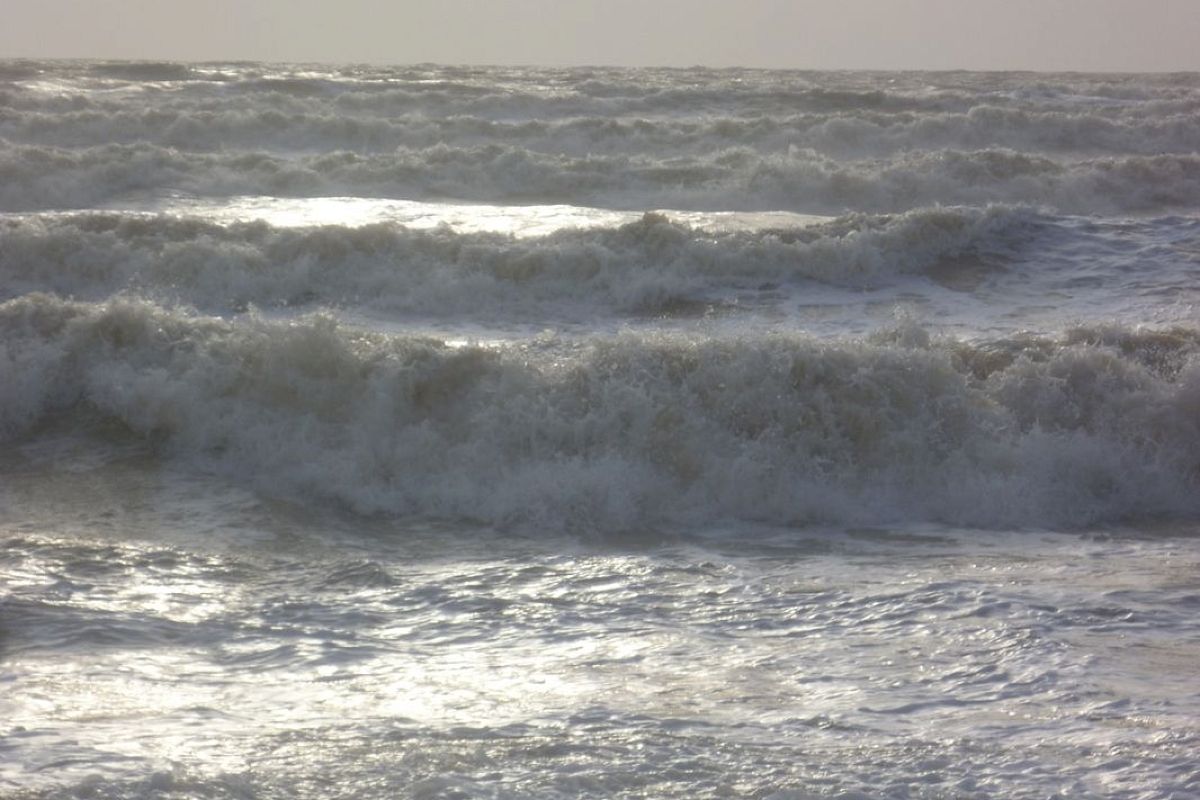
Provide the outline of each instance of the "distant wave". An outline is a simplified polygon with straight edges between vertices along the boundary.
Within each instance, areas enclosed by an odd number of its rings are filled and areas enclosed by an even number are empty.
[[[1153,213],[1194,206],[1200,194],[1200,93],[1193,76],[930,73],[826,73],[741,70],[570,69],[352,66],[0,61],[0,210],[85,208],[172,193],[209,197],[254,194],[294,197],[334,195],[520,203],[565,203],[628,209],[790,210],[818,214],[898,212],[936,204],[1026,203],[1053,207],[1065,213]]]
[[[23,102],[0,93],[0,105],[12,109],[0,119],[0,138],[14,144],[89,147],[107,144],[151,144],[205,153],[233,149],[307,153],[342,150],[363,154],[448,145],[467,148],[497,143],[541,153],[571,156],[634,154],[662,158],[681,155],[697,157],[738,146],[769,155],[798,148],[842,158],[888,155],[907,151],[1005,149],[1054,154],[1145,155],[1189,153],[1200,149],[1200,109],[1157,115],[1112,114],[1106,110],[1041,111],[981,104],[964,111],[883,113],[870,107],[834,112],[776,112],[751,116],[643,117],[634,112],[617,115],[583,114],[544,119],[494,119],[485,115],[408,109],[385,115],[368,105],[358,113],[348,113],[333,102],[244,104],[215,99],[183,103],[99,105],[94,100],[69,108],[59,97]]]
[[[413,66],[357,66],[264,64],[251,62],[191,64],[164,62],[66,62],[23,60],[0,62],[0,79],[12,82],[7,90],[33,102],[48,95],[41,87],[52,81],[60,95],[97,88],[122,88],[126,93],[94,96],[93,102],[109,107],[139,100],[136,90],[148,84],[156,101],[169,106],[203,101],[271,105],[296,102],[335,102],[346,112],[386,115],[421,110],[434,114],[466,114],[545,119],[564,116],[697,115],[716,110],[743,117],[759,114],[854,111],[903,112],[964,112],[981,103],[1019,106],[1031,109],[1120,113],[1137,107],[1157,114],[1168,108],[1196,107],[1194,75],[1095,75],[1069,74],[775,71],[747,69],[664,69]]]
[[[290,159],[261,152],[195,154],[143,144],[97,146],[78,150],[27,145],[0,146],[0,210],[66,209],[100,205],[149,194],[182,193],[206,197],[257,194],[290,197],[353,195],[372,197],[439,198],[492,202],[556,202],[620,208],[663,207],[744,210],[788,210],[807,213],[896,212],[936,204],[968,205],[1000,202],[1048,205],[1066,213],[1149,213],[1196,206],[1200,201],[1200,155],[1130,156],[1064,160],[1006,150],[950,151],[904,154],[895,158],[839,162],[807,150],[767,156],[745,148],[733,148],[701,157],[654,158],[622,155],[573,158],[500,145],[461,148],[443,145],[376,156],[339,152]]]
[[[0,304],[0,427],[11,441],[47,418],[102,416],[157,444],[161,452],[237,478],[264,491],[374,513],[414,514],[540,527],[610,530],[675,522],[751,520],[775,524],[934,521],[985,527],[1080,525],[1200,511],[1200,332],[1193,327],[1155,332],[1113,327],[1078,329],[1057,338],[1024,337],[975,343],[932,338],[908,326],[868,338],[831,341],[784,334],[696,340],[662,335],[624,335],[576,343],[540,340],[503,347],[449,347],[436,340],[369,333],[319,315],[289,322],[209,319],[130,299],[90,304],[32,295]]]
[[[94,63],[88,71],[92,74],[104,77],[136,82],[177,81],[193,79],[196,75],[192,68],[185,64],[173,62],[138,61],[113,61]]]
[[[37,291],[96,298],[130,290],[214,309],[305,304],[358,305],[428,314],[481,313],[478,298],[488,296],[490,313],[528,310],[567,301],[609,311],[650,312],[680,300],[702,299],[709,293],[806,279],[848,288],[876,286],[962,258],[999,257],[1049,223],[1029,208],[997,206],[986,209],[933,208],[892,216],[851,215],[804,227],[720,232],[688,227],[657,213],[616,228],[566,230],[544,237],[516,239],[499,233],[457,233],[449,228],[414,230],[386,223],[352,227],[274,228],[260,222],[223,225],[197,218],[96,212],[0,218],[0,284],[9,295]]]
[[[551,70],[439,67],[294,67],[263,65],[189,65],[166,62],[96,62],[90,65],[0,60],[0,138],[12,143],[83,148],[105,144],[153,144],[194,151],[350,151],[373,155],[398,149],[421,150],[441,143],[458,149],[494,143],[560,156],[699,157],[739,145],[767,156],[797,148],[843,158],[881,156],[903,151],[1009,149],[1050,154],[1099,156],[1191,154],[1200,143],[1200,93],[1189,76],[1011,76],[964,73],[827,73],[689,70]]]

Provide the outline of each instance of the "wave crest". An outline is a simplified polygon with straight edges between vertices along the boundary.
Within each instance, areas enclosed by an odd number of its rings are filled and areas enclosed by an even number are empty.
[[[0,276],[12,292],[45,291],[96,298],[129,289],[216,309],[307,304],[356,305],[434,315],[478,311],[478,297],[489,296],[491,313],[523,313],[569,300],[575,307],[635,312],[674,301],[703,301],[740,288],[808,280],[839,286],[862,288],[890,283],[902,275],[919,274],[956,258],[1002,254],[1045,224],[1045,217],[1028,208],[996,206],[987,209],[933,208],[892,216],[855,214],[801,227],[708,232],[653,213],[616,228],[570,229],[535,238],[517,238],[497,233],[458,233],[445,226],[421,231],[387,223],[360,226],[273,227],[260,222],[223,225],[196,218],[106,213],[19,217],[1,221]]]
[[[559,528],[606,529],[733,520],[788,524],[820,520],[851,524],[927,520],[986,527],[1080,525],[1148,515],[1196,514],[1200,443],[1200,337],[1194,329],[1151,332],[1094,328],[1059,337],[976,344],[908,335],[827,342],[789,334],[697,341],[665,336],[623,336],[580,343],[539,340],[502,347],[449,347],[436,340],[366,333],[318,316],[286,323],[252,319],[224,323],[126,299],[93,306],[34,295],[0,305],[0,378],[4,386],[0,422],[12,438],[50,414],[100,413],[157,442],[169,453],[244,480],[267,492],[338,503],[364,513],[417,514]]]
[[[455,199],[484,202],[563,203],[621,208],[673,207],[686,209],[785,210],[803,213],[898,212],[935,204],[980,205],[995,202],[1047,205],[1065,212],[1150,212],[1193,207],[1200,202],[1200,157],[1193,153],[1064,160],[1000,149],[901,154],[889,159],[838,162],[809,149],[794,149],[784,154],[762,154],[748,148],[732,148],[696,156],[660,158],[639,154],[569,156],[498,144],[469,147],[443,145],[370,155],[340,152],[289,159],[262,152],[196,154],[139,143],[72,150],[29,145],[0,146],[0,209],[12,211],[83,207],[170,193],[209,197],[257,194],[285,197],[340,196]]]

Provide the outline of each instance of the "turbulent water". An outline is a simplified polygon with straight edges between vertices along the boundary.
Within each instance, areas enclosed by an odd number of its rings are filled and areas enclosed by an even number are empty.
[[[1173,798],[1200,797],[1200,195],[1200,76],[303,66],[7,61],[0,65],[0,789],[4,798],[846,798]]]

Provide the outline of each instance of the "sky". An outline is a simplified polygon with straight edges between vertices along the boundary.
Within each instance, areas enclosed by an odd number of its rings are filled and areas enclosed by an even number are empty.
[[[328,62],[676,66],[738,66],[829,69],[996,69],[1134,71],[1200,70],[1200,0],[203,0],[5,0],[0,36],[0,57],[120,58],[125,59],[321,61]]]

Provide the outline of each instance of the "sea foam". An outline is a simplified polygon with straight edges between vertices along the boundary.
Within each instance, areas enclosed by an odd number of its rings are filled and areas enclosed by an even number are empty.
[[[1200,204],[1200,157],[1193,153],[1065,158],[996,149],[904,153],[885,159],[836,160],[808,148],[766,154],[743,146],[666,159],[638,153],[579,156],[541,152],[504,144],[461,146],[444,144],[371,155],[340,151],[294,157],[258,151],[228,153],[191,152],[150,144],[111,144],[71,149],[48,146],[0,143],[0,211],[83,208],[176,194],[204,197],[255,194],[291,197],[342,195],[519,203],[549,202],[622,208],[672,207],[685,209],[785,211],[835,215],[851,209],[866,212],[900,212],[934,204],[1024,203],[1049,206],[1066,213],[1163,213]]]
[[[893,216],[856,214],[795,226],[720,231],[690,225],[655,212],[622,226],[561,230],[548,235],[517,238],[503,233],[459,232],[445,226],[419,230],[394,223],[278,227],[259,222],[224,224],[190,216],[93,212],[0,218],[0,279],[10,295],[37,290],[98,299],[120,291],[136,291],[213,310],[304,305],[368,306],[376,310],[434,315],[545,314],[564,302],[575,312],[651,312],[679,301],[721,297],[721,292],[808,280],[839,287],[864,288],[888,285],[904,275],[918,275],[955,259],[1002,257],[1045,229],[1049,220],[1031,208],[996,206],[983,209],[959,208],[924,209]],[[478,307],[481,293],[491,298],[486,310]]]
[[[53,415],[102,415],[155,442],[164,454],[216,470],[271,494],[333,501],[359,511],[601,530],[726,518],[786,525],[824,520],[851,523],[927,520],[987,527],[1077,525],[1141,516],[1197,513],[1196,453],[1200,448],[1200,365],[1195,329],[1149,332],[1118,328],[1076,330],[1061,338],[1029,337],[978,343],[938,339],[910,326],[863,339],[817,340],[800,335],[757,335],[709,340],[632,334],[580,342],[530,341],[510,346],[448,346],[437,340],[370,333],[320,315],[282,323],[247,317],[232,322],[196,316],[133,299],[86,305],[34,294],[0,305],[3,399],[0,422],[11,440]]]

